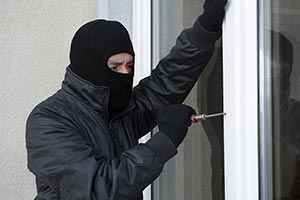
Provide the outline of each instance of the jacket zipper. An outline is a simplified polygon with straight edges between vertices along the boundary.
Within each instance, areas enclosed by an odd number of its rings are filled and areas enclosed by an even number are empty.
[[[136,105],[132,105],[132,106],[125,110],[121,113],[110,120],[108,125],[108,129],[110,133],[113,143],[113,152],[111,154],[112,158],[116,157],[118,152],[117,151],[117,145],[120,146],[116,136],[114,132],[113,125],[112,126],[113,121],[114,121],[127,113],[132,110],[135,106]]]
[[[112,148],[113,152],[110,153],[111,157],[112,158],[116,157],[117,153],[116,145],[117,141],[116,143],[116,137],[113,131],[112,125],[110,121],[108,128],[112,141],[113,149]]]

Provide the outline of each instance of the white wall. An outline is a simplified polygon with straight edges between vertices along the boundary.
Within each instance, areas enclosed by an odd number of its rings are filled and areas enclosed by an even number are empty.
[[[69,62],[69,50],[70,42],[76,30],[84,23],[92,19],[96,18],[96,0],[79,0],[75,1],[69,0],[53,0],[49,1],[43,0],[9,0],[5,1],[1,0],[0,5],[0,92],[0,128],[1,132],[0,149],[0,200],[33,199],[35,195],[35,187],[34,176],[30,174],[27,168],[25,141],[25,124],[28,114],[37,103],[49,96],[59,89],[64,76],[65,69]]]

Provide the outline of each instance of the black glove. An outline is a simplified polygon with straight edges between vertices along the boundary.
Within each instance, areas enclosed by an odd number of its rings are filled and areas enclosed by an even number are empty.
[[[206,0],[203,7],[204,7],[204,11],[203,14],[199,17],[199,21],[200,23],[206,30],[211,31],[219,31],[222,27],[223,20],[225,13],[225,9],[224,9],[227,2],[227,0]]]
[[[180,146],[179,145],[183,140],[187,133],[188,128],[191,124],[191,115],[195,114],[195,110],[192,108],[188,106],[179,104],[174,104],[176,105],[171,105],[163,107],[160,108],[157,113],[157,122],[159,130],[166,134],[173,142],[176,147]]]

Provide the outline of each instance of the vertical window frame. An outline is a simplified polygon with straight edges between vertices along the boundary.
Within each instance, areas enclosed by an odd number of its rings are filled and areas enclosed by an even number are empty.
[[[152,67],[151,56],[152,47],[151,44],[151,35],[152,31],[151,22],[151,0],[132,0],[132,40],[135,50],[135,70],[134,85],[137,85],[140,80],[151,74]],[[152,200],[152,190],[150,184],[143,192],[144,200]],[[145,142],[150,139],[152,133],[149,133],[139,140],[141,143]]]
[[[225,199],[228,200],[259,200],[259,162],[258,151],[259,149],[258,142],[258,76],[258,8],[257,1],[241,1],[229,0],[227,6],[227,10],[223,28],[223,56],[224,95],[224,110],[227,114],[224,118],[224,149]]]
[[[270,77],[271,73],[271,69],[267,66],[271,66],[269,59],[266,59],[267,49],[267,45],[271,43],[266,39],[270,39],[270,37],[266,37],[266,29],[271,30],[271,22],[266,19],[271,16],[270,11],[265,8],[271,7],[269,0],[260,0],[259,3],[259,53],[259,107],[260,114],[259,117],[259,138],[260,144],[259,142],[260,153],[259,151],[260,161],[259,165],[260,173],[260,181],[259,185],[260,191],[260,200],[269,200],[273,199],[273,181],[272,177],[273,171],[273,164],[272,135],[272,126],[271,122],[268,118],[272,115],[272,104],[270,103],[271,99],[271,80],[266,77]]]

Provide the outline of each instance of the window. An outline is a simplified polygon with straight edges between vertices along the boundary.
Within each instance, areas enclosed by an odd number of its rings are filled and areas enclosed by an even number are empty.
[[[220,200],[224,199],[224,185],[223,158],[223,118],[208,119],[200,123],[192,125],[186,138],[183,144],[180,145],[177,156],[169,161],[165,166],[162,174],[155,183],[153,187],[153,199],[158,200],[197,200],[201,199],[214,200]],[[197,17],[202,13],[202,6],[205,1],[193,0],[178,0],[174,1],[160,0],[155,0],[152,7],[153,9],[153,63],[155,64],[169,52],[179,34],[184,28],[192,26]],[[210,62],[202,74],[198,82],[195,86],[185,102],[185,104],[190,105],[200,113],[215,113],[223,111],[223,89],[222,48],[221,40],[216,43],[216,49]]]
[[[281,0],[267,0],[261,2],[260,33],[261,40],[260,47],[263,51],[262,60],[260,64],[261,72],[260,85],[262,110],[260,118],[261,118],[260,131],[262,135],[261,146],[262,150],[261,169],[261,193],[262,199],[271,200],[289,200],[300,199],[300,91],[300,55],[300,2],[293,0],[279,1]]]

